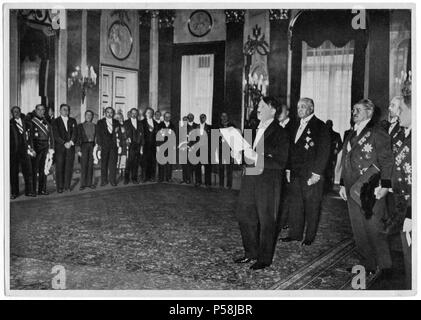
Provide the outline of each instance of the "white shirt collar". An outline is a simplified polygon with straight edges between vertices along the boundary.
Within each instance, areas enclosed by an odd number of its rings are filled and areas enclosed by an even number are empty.
[[[154,126],[154,122],[152,118],[148,118],[147,120],[148,124],[152,126],[153,127]]]
[[[311,119],[314,115],[314,113],[312,113],[312,114],[306,117],[301,119],[300,122],[300,124],[307,124]]]
[[[392,118],[390,122],[391,124],[392,125],[393,125],[399,122],[399,117],[396,117]]]
[[[372,119],[368,119],[363,121],[362,120],[359,124],[355,124],[354,127],[354,129],[356,132],[358,136],[361,132],[366,126],[370,121]]]
[[[190,122],[189,120],[188,125],[191,126],[192,126],[194,122]]]
[[[289,123],[290,119],[289,117],[285,119],[279,123],[284,129],[285,127],[288,123]]]
[[[170,122],[164,121],[164,122],[167,128],[169,126]]]
[[[15,121],[22,125],[22,119],[20,118],[16,118],[18,119],[14,119]]]
[[[68,115],[67,117],[60,115],[63,121],[66,120],[67,122],[68,118]]]
[[[114,119],[110,118],[105,118],[108,123],[112,123],[112,120]]]
[[[272,119],[269,119],[264,122],[260,122],[258,126],[258,129],[265,129],[273,122],[274,118],[270,118]]]

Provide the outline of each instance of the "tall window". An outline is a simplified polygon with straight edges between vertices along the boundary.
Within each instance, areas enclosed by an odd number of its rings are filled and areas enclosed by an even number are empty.
[[[350,41],[342,48],[335,47],[330,41],[325,41],[319,48],[313,48],[309,46],[303,41],[301,92],[301,97],[308,97],[313,99],[315,104],[315,113],[317,117],[324,121],[329,119],[333,121],[335,131],[339,132],[343,138],[343,132],[350,127],[351,105],[351,92],[352,70],[354,51],[354,42]]]
[[[181,92],[181,118],[191,112],[195,117],[195,121],[197,122],[201,113],[206,114],[208,123],[212,123],[212,111],[214,72],[214,54],[208,54],[206,55],[190,55],[182,56]]]

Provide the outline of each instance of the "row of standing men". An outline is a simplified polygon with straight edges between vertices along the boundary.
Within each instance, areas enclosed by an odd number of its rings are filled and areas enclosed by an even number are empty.
[[[97,188],[93,181],[94,163],[100,159],[101,173],[101,187],[110,184],[115,187],[118,182],[117,172],[120,168],[124,184],[154,181],[158,170],[158,182],[172,182],[172,164],[157,164],[156,151],[168,138],[157,142],[157,133],[163,130],[170,134],[176,134],[177,129],[171,120],[171,114],[167,111],[163,116],[163,120],[159,121],[151,108],[146,109],[142,120],[136,107],[130,110],[126,122],[121,114],[115,115],[114,109],[110,107],[105,109],[103,118],[96,123],[92,122],[95,114],[89,110],[85,112],[85,122],[78,124],[70,115],[70,106],[66,104],[60,105],[60,116],[52,120],[45,113],[45,107],[39,103],[34,111],[25,116],[21,112],[19,107],[15,106],[11,109],[10,132],[11,198],[14,199],[19,196],[19,171],[21,167],[25,183],[25,196],[48,195],[46,163],[54,161],[57,193],[70,191],[74,167],[75,154],[79,155],[81,167],[81,176],[80,189]],[[212,164],[192,164],[188,162],[182,165],[182,183],[190,184],[194,180],[196,186],[202,185],[202,165],[205,172],[205,185],[210,187]],[[202,114],[199,123],[195,123],[193,113],[182,118],[181,126],[187,126],[187,134],[196,128],[210,136],[211,126],[206,123],[206,115]],[[227,188],[232,188],[233,162],[223,163],[218,164],[219,186],[224,187],[226,176]],[[220,128],[235,126],[229,121],[227,113],[223,112],[220,118]],[[189,148],[200,141],[200,136],[193,141],[189,141],[184,147]],[[139,180],[139,166],[142,174]]]

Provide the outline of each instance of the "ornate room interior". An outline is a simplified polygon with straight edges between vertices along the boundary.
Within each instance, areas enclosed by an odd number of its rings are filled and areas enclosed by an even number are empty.
[[[63,22],[50,10],[17,10],[12,12],[10,22],[12,35],[10,49],[10,105],[20,105],[24,113],[32,111],[36,103],[43,102],[57,114],[59,104],[67,102],[72,108],[72,114],[79,122],[85,110],[92,109],[97,117],[103,113],[104,107],[111,106],[124,114],[133,107],[143,110],[147,107],[162,111],[171,111],[174,120],[191,111],[198,116],[200,112],[206,113],[210,122],[214,122],[222,111],[226,111],[239,128],[253,113],[254,100],[261,95],[269,94],[278,97],[293,110],[300,96],[313,94],[308,81],[322,83],[325,87],[315,89],[326,94],[314,97],[318,114],[325,122],[329,114],[340,133],[348,129],[350,105],[364,97],[370,97],[381,112],[385,110],[391,97],[399,90],[400,74],[410,70],[410,10],[367,10],[364,21],[355,30],[352,24],[357,15],[349,10],[124,10],[65,10]],[[342,79],[345,71],[348,80],[334,89],[332,79],[315,79],[312,73],[322,63],[311,57],[330,55],[336,53],[336,64],[325,59],[323,68],[336,68],[335,74]],[[331,115],[332,105],[343,106]],[[201,105],[204,110],[195,110],[194,105]],[[342,92],[334,97],[333,92]],[[385,117],[385,111],[379,115]]]

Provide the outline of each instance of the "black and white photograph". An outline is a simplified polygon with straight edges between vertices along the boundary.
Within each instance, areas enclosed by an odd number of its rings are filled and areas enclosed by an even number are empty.
[[[414,296],[417,290],[416,237],[416,209],[415,182],[415,109],[412,104],[412,84],[415,79],[415,3],[261,3],[257,2],[208,4],[203,2],[133,3],[4,3],[3,8],[3,122],[4,276],[6,295],[122,295],[147,296],[151,294],[237,296],[358,295]]]

